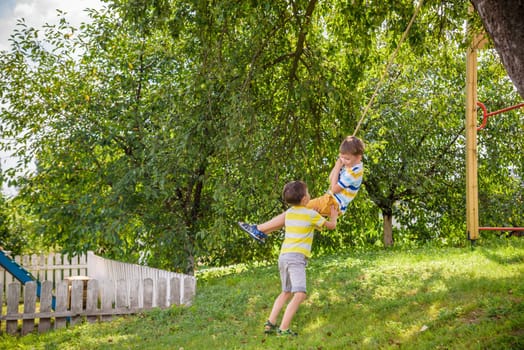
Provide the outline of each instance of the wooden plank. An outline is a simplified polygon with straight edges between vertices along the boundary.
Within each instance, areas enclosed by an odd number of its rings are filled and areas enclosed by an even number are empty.
[[[97,280],[88,280],[87,294],[86,299],[86,307],[87,321],[90,323],[96,322],[98,319],[98,317],[92,315],[98,310],[99,290],[99,285]]]
[[[7,316],[19,315],[18,311],[20,298],[20,283],[16,282],[8,284],[7,295]],[[14,320],[7,320],[6,325],[6,330],[7,334],[14,335],[18,333],[18,321]]]
[[[63,280],[63,270],[61,269],[55,269],[54,272],[54,279],[55,289],[57,286],[58,282]],[[56,254],[52,254],[52,255],[54,259],[54,264],[57,265],[62,265],[62,259],[61,255],[54,253]]]
[[[116,297],[116,308],[127,308],[128,306],[127,282],[123,279],[119,279],[117,282]]]
[[[11,316],[3,316],[1,319],[5,321],[11,321],[31,319],[46,318],[58,317],[65,318],[69,318],[73,316],[70,310],[63,312],[57,312],[37,313],[23,314],[25,313],[14,314]],[[100,309],[89,313],[85,310],[78,315],[84,317],[91,316],[109,316],[126,315],[139,313],[145,310],[141,308],[137,309],[123,308],[125,309],[112,309],[109,311],[104,311]]]
[[[46,262],[45,260],[46,270],[45,274],[46,276],[46,280],[52,281],[53,285],[53,288],[55,288],[56,284],[54,273],[54,270],[49,267],[52,265],[53,265],[53,254],[48,254],[46,258],[45,256]]]
[[[180,276],[175,276],[177,277],[172,277],[170,280],[170,305],[180,305],[181,303],[181,280]]]
[[[151,309],[153,304],[153,280],[150,278],[146,278],[143,282],[143,308],[147,310],[147,309]]]
[[[84,289],[84,281],[82,280],[75,279],[71,281],[70,292],[71,290],[71,302],[70,309],[73,316],[70,319],[70,325],[74,325],[78,324],[81,320],[81,316],[77,316],[83,311],[83,303],[84,297],[83,299]]]
[[[30,256],[30,266],[29,270],[34,277],[38,280],[41,280],[40,272],[39,259],[38,255],[34,254],[33,254],[31,255]]]
[[[195,294],[196,288],[196,279],[192,276],[185,275],[183,279],[183,295],[182,304],[187,305],[191,305],[193,299]]]
[[[59,281],[56,285],[56,306],[55,310],[57,313],[66,312],[68,308],[69,300],[69,293],[68,295],[69,290],[67,281]],[[55,319],[55,329],[59,329],[65,327],[67,322],[66,317],[57,316]]]
[[[67,254],[61,255],[63,268],[62,272],[63,274],[63,279],[67,279],[66,278],[71,276],[71,272],[70,265],[71,267],[70,258]]]
[[[78,257],[78,258],[79,274],[87,276],[88,275],[87,266],[87,255],[85,254],[83,254]]]
[[[26,283],[24,289],[24,313],[36,313],[36,286],[37,288],[36,282],[32,281]],[[22,335],[26,335],[34,331],[35,327],[35,319],[24,319],[22,325]]]
[[[53,281],[43,281],[41,284],[40,309],[40,313],[50,313],[52,310],[52,299]],[[51,317],[40,317],[38,327],[38,332],[41,333],[45,332],[51,329]]]
[[[101,305],[101,309],[105,315],[101,317],[101,321],[107,321],[111,320],[111,316],[107,316],[112,314],[113,307],[114,301],[114,282],[109,280],[105,280],[102,282]]]
[[[140,280],[138,279],[131,279],[130,284],[129,302],[129,306],[131,309],[135,309],[139,308],[140,304],[140,290],[141,292],[140,285]]]
[[[3,309],[3,305],[4,285],[2,281],[0,279],[0,336],[2,333],[2,323]]]
[[[161,308],[165,308],[168,306],[167,303],[167,282],[165,278],[159,278],[157,282],[157,298],[156,303],[157,307]]]

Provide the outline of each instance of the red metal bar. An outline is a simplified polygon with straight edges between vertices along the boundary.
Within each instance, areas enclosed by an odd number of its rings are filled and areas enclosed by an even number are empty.
[[[496,111],[488,113],[486,108],[484,104],[480,102],[477,102],[477,104],[483,111],[483,119],[481,125],[476,129],[479,130],[486,128],[488,116],[489,117],[518,108],[524,107],[524,103],[519,104],[512,106]]]
[[[487,231],[524,231],[524,227],[479,227],[478,229],[480,230]]]

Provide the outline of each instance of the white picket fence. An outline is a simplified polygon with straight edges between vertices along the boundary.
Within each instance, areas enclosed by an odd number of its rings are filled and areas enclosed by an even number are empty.
[[[87,255],[75,256],[71,257],[67,255],[55,254],[34,254],[30,255],[16,256],[13,259],[20,265],[30,272],[37,280],[44,281],[53,281],[53,286],[55,286],[56,282],[61,281],[70,276],[89,276],[88,271]],[[0,283],[3,283],[4,287],[17,280],[12,275],[0,266]]]
[[[37,303],[36,283],[30,282],[23,286],[6,271],[0,267],[0,334],[4,330],[9,334],[26,334],[34,330],[35,320],[39,320],[38,331],[43,332],[49,329],[53,324],[55,328],[65,327],[66,323],[74,324],[84,317],[87,321],[106,320],[115,315],[135,313],[156,307],[164,308],[173,305],[190,305],[196,293],[196,277],[128,263],[124,263],[100,257],[89,251],[87,255],[70,258],[62,255],[52,254],[48,256],[38,255],[15,257],[15,261],[21,265],[41,282],[41,296]],[[51,311],[51,299],[54,295],[56,303],[56,309]],[[23,299],[23,312],[18,306]],[[18,327],[21,319],[22,326]]]

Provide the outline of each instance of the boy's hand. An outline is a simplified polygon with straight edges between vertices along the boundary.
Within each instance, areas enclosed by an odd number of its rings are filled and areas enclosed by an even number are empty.
[[[331,220],[336,220],[338,217],[338,213],[339,215],[337,208],[336,210],[335,206],[331,205],[330,212],[331,212],[330,215]]]
[[[329,221],[325,221],[325,227],[331,230],[333,230],[335,229],[337,224],[338,210],[332,205],[330,209],[330,219]]]

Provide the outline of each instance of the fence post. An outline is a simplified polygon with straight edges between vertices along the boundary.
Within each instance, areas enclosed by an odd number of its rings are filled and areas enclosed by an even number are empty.
[[[3,283],[4,282],[0,281],[0,316],[4,315],[3,314]],[[2,333],[2,326],[1,317],[0,320],[0,336]]]
[[[18,310],[20,298],[20,283],[16,282],[8,284],[7,295],[7,316],[14,316],[18,315]],[[17,334],[18,330],[18,322],[15,318],[14,320],[7,320],[6,325],[6,332],[11,335]]]
[[[170,278],[170,304],[173,305],[180,305],[181,301],[181,280],[179,276],[175,277]]]
[[[84,280],[71,279],[70,294],[70,309],[72,313],[71,321],[71,325],[75,325],[81,321],[81,316],[77,316],[82,312],[84,299],[83,297],[84,293]]]
[[[98,318],[97,316],[89,316],[89,313],[98,311],[99,284],[97,280],[92,279],[88,281],[86,303],[87,321],[91,323],[96,322]]]
[[[113,309],[114,295],[114,281],[109,280],[105,280],[102,282],[101,305],[102,311],[109,315],[102,315],[101,318],[102,321],[107,321],[111,320],[111,313]]]
[[[127,285],[127,281],[123,279],[119,279],[117,282],[116,304],[116,308],[119,309],[128,307],[128,300]]]
[[[55,311],[58,312],[62,312],[62,313],[67,311],[69,298],[68,291],[68,282],[63,280],[56,283],[56,307]],[[55,329],[62,328],[66,326],[67,318],[65,317],[55,317]]]
[[[52,295],[53,281],[43,281],[41,285],[40,306],[40,313],[50,313],[52,310]],[[47,332],[51,327],[51,318],[47,317],[41,317],[39,320],[38,329],[39,333]]]
[[[182,304],[185,305],[191,305],[193,299],[196,291],[196,281],[194,277],[190,276],[184,276],[184,290]]]
[[[130,288],[129,303],[129,307],[132,309],[138,309],[140,306],[140,301],[139,297],[140,293],[140,280],[135,278],[130,281]]]
[[[36,314],[36,286],[37,288],[36,282],[30,281],[25,284],[24,289],[24,309],[23,314]],[[23,319],[22,324],[22,336],[32,332],[34,330],[35,322],[34,318],[30,318],[28,319]]]
[[[167,307],[167,301],[166,303],[167,295],[167,282],[165,278],[162,277],[158,279],[157,286],[157,300],[156,304],[158,308],[163,308]]]
[[[147,278],[143,280],[143,308],[147,310],[147,309],[151,309],[153,304],[153,281],[151,278]]]

